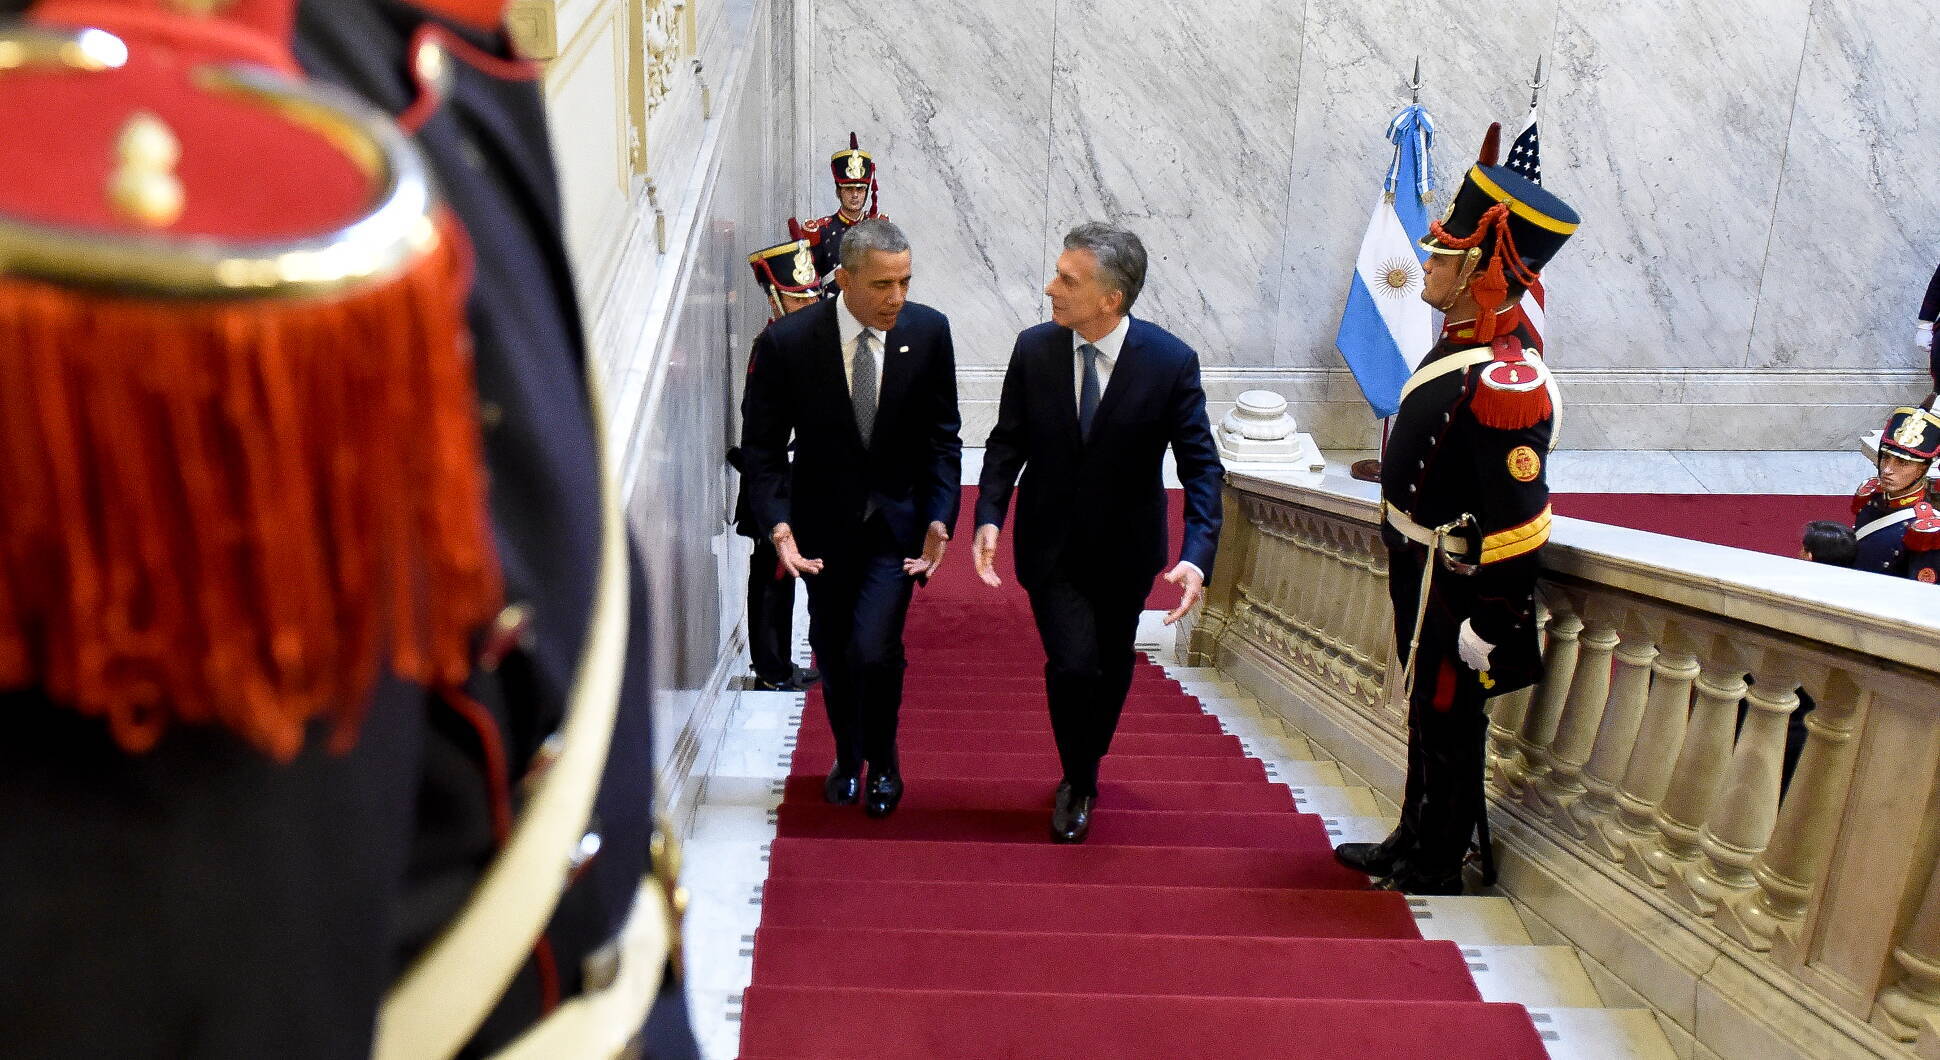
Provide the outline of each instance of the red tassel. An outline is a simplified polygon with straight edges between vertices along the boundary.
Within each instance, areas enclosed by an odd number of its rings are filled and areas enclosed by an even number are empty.
[[[456,684],[469,672],[471,636],[495,613],[499,595],[472,375],[461,309],[466,263],[459,231],[449,227],[438,247],[401,276],[329,301],[170,302],[109,295],[18,279],[0,281],[0,429],[0,629],[0,688],[39,686],[53,699],[106,722],[125,750],[145,751],[173,724],[218,724],[282,761],[302,750],[311,721],[331,722],[336,749],[353,743],[369,690],[381,667],[421,685]]]
[[[1879,481],[1876,477],[1869,479],[1861,486],[1852,499],[1851,504],[1851,513],[1856,516],[1869,504],[1873,497],[1880,489]]]
[[[1940,512],[1928,503],[1923,501],[1917,505],[1914,519],[1903,539],[1907,551],[1924,552],[1940,550]]]
[[[1504,430],[1519,430],[1529,428],[1551,417],[1553,410],[1547,386],[1540,386],[1527,390],[1511,390],[1490,386],[1486,380],[1477,385],[1470,401],[1470,409],[1477,421],[1487,427]],[[1507,362],[1496,362],[1483,371],[1494,371]]]

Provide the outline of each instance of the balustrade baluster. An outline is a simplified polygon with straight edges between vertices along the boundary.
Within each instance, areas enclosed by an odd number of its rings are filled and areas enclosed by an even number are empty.
[[[1759,886],[1746,899],[1718,911],[1718,926],[1753,950],[1766,951],[1782,941],[1794,945],[1808,904],[1832,854],[1857,751],[1853,735],[1856,719],[1871,697],[1843,674],[1822,684],[1816,707],[1803,721],[1808,734],[1790,786],[1785,794],[1769,844],[1751,871]]]
[[[1620,639],[1607,617],[1588,607],[1579,612],[1585,625],[1578,637],[1577,659],[1561,716],[1545,756],[1549,768],[1525,793],[1534,797],[1531,803],[1565,828],[1572,828],[1567,810],[1582,794],[1581,772],[1594,743],[1610,690],[1611,656]]]
[[[1599,834],[1590,837],[1590,844],[1612,859],[1623,862],[1633,875],[1648,879],[1640,860],[1656,833],[1655,814],[1670,785],[1683,743],[1692,702],[1692,687],[1701,670],[1684,634],[1674,627],[1660,635],[1661,651],[1652,664],[1653,677],[1632,754],[1615,797],[1615,813],[1606,819]]]
[[[1615,653],[1615,666],[1610,680],[1608,697],[1591,756],[1581,775],[1583,794],[1568,810],[1568,821],[1557,821],[1580,839],[1594,839],[1603,836],[1602,824],[1615,812],[1615,791],[1637,746],[1637,736],[1646,710],[1652,664],[1659,652],[1647,633],[1633,629],[1621,642]]]
[[[1544,676],[1534,690],[1530,707],[1515,741],[1517,754],[1505,771],[1509,791],[1526,798],[1533,782],[1547,769],[1546,751],[1555,734],[1576,668],[1579,651],[1579,638],[1584,626],[1572,609],[1552,612],[1544,658]]]
[[[1699,915],[1711,916],[1721,904],[1756,887],[1751,867],[1769,840],[1778,814],[1786,729],[1790,714],[1798,705],[1796,667],[1787,659],[1773,653],[1748,695],[1749,708],[1741,725],[1729,773],[1717,803],[1699,838],[1703,855],[1686,866],[1679,880],[1670,881],[1671,898]]]
[[[1936,863],[1914,920],[1892,953],[1893,962],[1900,967],[1902,975],[1879,993],[1871,1014],[1870,1023],[1902,1041],[1916,1041],[1922,1025],[1940,1017],[1940,863]]]
[[[1365,574],[1358,604],[1360,630],[1356,655],[1358,684],[1363,705],[1379,709],[1382,705],[1383,680],[1391,653],[1386,647],[1391,635],[1390,608],[1387,592],[1387,558],[1385,548],[1377,535],[1369,533],[1361,539]]]
[[[1663,887],[1699,854],[1698,837],[1716,801],[1731,757],[1738,702],[1745,696],[1744,671],[1706,667],[1702,664],[1694,686],[1695,700],[1668,791],[1656,811],[1656,839],[1643,855],[1628,862],[1633,874],[1657,887]],[[1708,654],[1720,657],[1720,664],[1734,654],[1729,646],[1716,642]]]

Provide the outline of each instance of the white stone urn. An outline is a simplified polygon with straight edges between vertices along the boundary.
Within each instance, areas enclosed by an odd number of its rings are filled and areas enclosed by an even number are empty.
[[[1250,390],[1240,394],[1234,406],[1215,428],[1215,440],[1221,459],[1229,468],[1321,471],[1326,462],[1309,434],[1300,433],[1284,396],[1270,390]]]

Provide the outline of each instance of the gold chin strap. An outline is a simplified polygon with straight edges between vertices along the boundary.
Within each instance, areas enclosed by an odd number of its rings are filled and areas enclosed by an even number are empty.
[[[1467,289],[1481,256],[1480,247],[1461,252],[1463,257],[1461,268],[1456,284],[1452,287],[1450,295],[1443,303],[1435,307],[1443,313],[1447,313],[1459,298]]]

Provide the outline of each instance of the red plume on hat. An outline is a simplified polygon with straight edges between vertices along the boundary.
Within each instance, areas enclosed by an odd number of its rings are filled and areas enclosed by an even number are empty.
[[[55,701],[98,719],[127,751],[149,749],[174,725],[223,727],[279,760],[296,756],[319,721],[341,749],[354,741],[370,686],[381,671],[430,686],[461,682],[470,671],[470,640],[496,610],[499,592],[463,303],[470,260],[461,230],[437,204],[423,158],[383,115],[294,79],[290,0],[236,0],[214,15],[186,16],[155,0],[49,2],[34,9],[34,24],[3,30],[27,61],[0,73],[0,108],[10,127],[0,149],[0,393],[0,688],[38,687]]]

